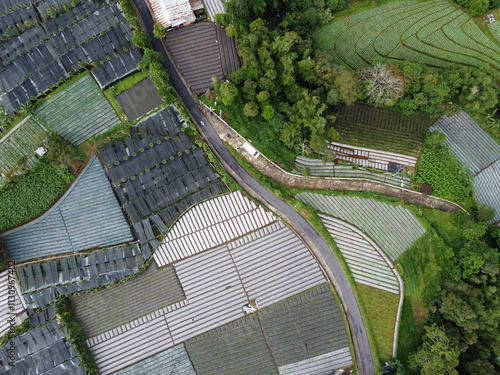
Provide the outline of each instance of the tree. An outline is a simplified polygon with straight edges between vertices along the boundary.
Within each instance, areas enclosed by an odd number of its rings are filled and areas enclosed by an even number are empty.
[[[151,41],[148,34],[141,30],[135,30],[133,34],[132,43],[139,48],[144,49],[142,50],[150,49],[152,48],[151,43]]]
[[[265,105],[263,108],[261,115],[266,121],[269,121],[274,118],[275,114],[275,112],[274,108],[270,105]]]
[[[484,112],[493,108],[497,105],[498,99],[497,88],[491,76],[483,69],[468,68],[466,72],[466,75],[464,79],[464,84],[461,89],[458,98],[458,102],[467,109],[474,112]]]
[[[320,154],[325,152],[327,148],[327,143],[323,137],[317,134],[313,134],[309,142],[309,147],[316,153]]]
[[[250,117],[254,117],[258,115],[259,113],[259,108],[257,103],[253,102],[249,102],[245,104],[244,108],[244,112],[245,116]]]
[[[162,63],[163,61],[163,55],[159,52],[155,51],[151,49],[146,49],[144,51],[142,60],[139,62],[138,67],[141,69],[148,69],[153,62]]]
[[[270,95],[268,91],[260,91],[257,95],[256,97],[258,101],[262,103],[267,101],[270,97]]]
[[[446,335],[443,327],[434,325],[424,327],[425,332],[422,344],[418,351],[409,357],[409,367],[414,370],[419,370],[421,375],[433,375],[437,374],[444,375],[458,375],[456,368],[459,363],[459,357],[460,351],[449,339]]]
[[[158,23],[155,23],[153,26],[153,34],[156,38],[160,39],[164,37],[165,37],[166,31],[165,27],[162,25]]]
[[[345,70],[338,74],[335,78],[335,88],[339,91],[340,99],[349,105],[354,103],[360,98],[361,94],[361,89],[360,84],[358,79],[353,72]]]
[[[488,221],[494,219],[495,215],[495,209],[489,206],[484,204],[480,204],[478,207],[476,214],[476,219],[479,221]]]
[[[364,85],[364,89],[367,96],[372,103],[376,105],[384,105],[389,106],[394,105],[399,98],[403,95],[405,88],[405,80],[400,71],[395,67],[390,67],[381,63],[379,63],[363,69],[360,73],[360,80]]]
[[[223,103],[225,105],[230,105],[238,94],[238,89],[235,85],[230,82],[224,82],[218,86],[218,90],[216,87],[216,93],[217,95]]]
[[[35,138],[35,147],[44,147],[47,151],[46,157],[48,162],[55,168],[62,168],[71,166],[78,160],[77,155],[76,148],[64,139],[55,133],[50,131],[46,131],[37,134]]]

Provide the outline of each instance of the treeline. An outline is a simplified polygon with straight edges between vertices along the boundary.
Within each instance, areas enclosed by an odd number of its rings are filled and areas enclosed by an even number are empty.
[[[493,218],[495,212],[487,206],[480,206],[475,213],[475,220],[469,219],[465,213],[455,215],[457,226],[451,229],[444,226],[435,228],[438,234],[452,251],[452,256],[446,274],[447,281],[435,305],[435,311],[430,317],[423,336],[423,342],[418,351],[409,357],[409,368],[423,375],[434,374],[494,375],[500,373],[500,364],[498,360],[500,356],[500,264],[499,256],[500,236],[500,227],[487,225],[485,221]]]
[[[337,140],[338,136],[334,126],[338,107],[341,103],[351,104],[358,101],[401,110],[406,113],[421,113],[432,114],[449,111],[458,105],[474,112],[485,112],[495,107],[498,102],[498,90],[494,82],[491,69],[456,66],[445,69],[430,68],[418,62],[408,62],[380,61],[372,66],[354,72],[334,64],[330,54],[316,49],[311,35],[315,28],[332,20],[332,14],[345,6],[345,2],[320,0],[298,1],[257,1],[231,0],[225,3],[227,13],[216,16],[216,21],[224,26],[227,34],[236,36],[238,50],[243,66],[229,76],[229,81],[223,82],[216,81],[214,85],[216,94],[221,107],[233,117],[241,113],[251,121],[272,129],[273,142],[283,145],[294,151],[325,152],[327,142]]]

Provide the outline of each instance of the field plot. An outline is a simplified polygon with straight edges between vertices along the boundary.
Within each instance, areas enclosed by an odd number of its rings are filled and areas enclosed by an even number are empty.
[[[169,374],[176,375],[174,374],[183,375],[197,375],[194,369],[186,351],[183,345],[179,345],[172,348],[144,360],[140,362],[115,373],[117,375],[135,375],[139,374],[156,375]]]
[[[359,228],[377,244],[393,262],[415,241],[425,233],[425,229],[411,213],[410,211],[400,206],[396,206],[374,200],[355,197],[343,196],[332,196],[310,193],[300,193],[296,197],[306,203],[311,204],[314,209],[324,214],[338,218]]]
[[[137,64],[143,59],[138,49],[134,49],[131,51],[123,54],[107,62],[103,65],[99,65],[92,70],[92,74],[98,83],[101,89],[109,86],[128,75],[138,70]]]
[[[500,55],[497,44],[488,38],[471,17],[447,1],[437,1],[419,2],[411,0],[384,5],[355,14],[325,26],[317,32],[315,37],[320,47],[330,52],[336,61],[355,69],[362,68],[372,63],[376,58],[383,57],[388,59],[421,61],[429,65],[439,67],[457,64],[480,67],[487,64],[496,70],[500,70]]]
[[[78,145],[84,142],[88,139],[104,132],[119,124],[120,121],[116,113],[99,88],[95,81],[90,75],[86,75],[63,91],[49,99],[36,110],[37,114],[50,128],[73,144]]]
[[[39,374],[58,374],[69,373],[77,375],[84,375],[85,371],[78,357],[74,348],[66,338],[65,330],[57,322],[53,315],[47,324],[12,339],[15,349],[15,357],[14,366],[9,366],[8,352],[6,348],[0,349],[0,361],[3,373],[15,375],[22,375],[38,373]]]
[[[75,297],[71,297],[70,301],[72,308],[75,312],[86,336],[93,337],[158,310],[174,304],[184,299],[185,297],[173,267],[159,268],[153,263],[142,275],[135,280],[131,280],[111,288],[103,289],[93,294],[85,294]],[[154,288],[149,287],[154,284]]]
[[[10,327],[10,323],[9,318],[16,317],[16,326],[27,316],[22,313],[26,310],[26,306],[22,298],[15,274],[9,274],[8,269],[0,273],[0,304],[1,302],[0,311],[0,337],[7,333]]]
[[[450,146],[452,154],[467,168],[467,174],[474,176],[473,184],[476,195],[476,200],[480,203],[485,204],[494,208],[496,212],[493,222],[500,219],[500,171],[500,145],[492,138],[465,112],[460,112],[451,116],[444,116],[433,125],[429,130],[437,130],[443,133],[446,137],[445,144]]]
[[[41,308],[55,301],[59,295],[65,295],[80,291],[89,290],[118,281],[127,276],[138,273],[145,260],[137,243],[116,248],[95,251],[89,254],[75,255],[62,258],[54,259],[39,263],[31,263],[17,268],[17,273],[24,299],[29,308]]]
[[[67,191],[52,208],[40,217],[18,228],[6,232],[2,235],[11,259],[18,262],[41,257],[85,250],[98,247],[106,247],[130,241],[134,239],[121,209],[114,195],[108,180],[98,159],[94,157],[87,165]]]
[[[46,130],[46,128],[35,118],[30,116],[26,118],[2,138],[0,140],[0,174],[5,173],[16,165],[22,157],[28,157],[28,166],[30,167],[34,165],[36,161],[36,158],[34,154],[36,147],[34,144],[34,139],[37,134]]]
[[[223,244],[277,220],[272,214],[245,197],[239,190],[198,204],[184,214],[168,233],[166,237],[154,255],[156,262],[161,266],[177,261],[197,253]]]
[[[169,106],[142,120],[131,130],[131,135],[119,141],[106,145],[100,152],[100,156],[106,168],[106,173],[115,188],[115,192],[124,208],[139,238],[144,253],[149,257],[151,246],[154,250],[160,244],[155,236],[166,233],[178,216],[191,206],[201,201],[224,192],[226,188],[206,158],[201,148],[196,147],[181,130],[185,123],[175,106]]]
[[[399,282],[392,265],[384,256],[382,252],[375,243],[358,229],[351,225],[327,215],[319,214],[319,216],[332,237],[334,238],[353,275],[356,282],[367,285],[396,294],[400,294],[400,289]]]
[[[60,2],[38,1],[14,5],[15,11],[0,17],[0,30],[10,30],[2,34],[2,44],[0,50],[0,89],[3,93],[0,97],[7,113],[11,113],[25,103],[35,99],[56,87],[72,73],[82,70],[91,63],[102,64],[132,50],[132,31],[122,15],[116,2],[93,1],[77,2],[70,6],[63,7]],[[53,4],[58,10],[57,17],[49,19],[47,15]],[[22,9],[18,9],[17,5],[21,5]],[[22,29],[15,30],[21,25]]]
[[[197,232],[199,228],[215,227],[221,233],[227,231],[235,235],[227,239],[215,236],[221,244],[204,251],[197,251],[165,267],[174,268],[185,296],[183,300],[165,308],[161,308],[104,332],[88,338],[87,343],[96,360],[101,373],[106,374],[145,360],[144,365],[149,367],[147,358],[210,331],[244,317],[250,304],[260,311],[297,295],[319,285],[325,285],[326,280],[321,270],[307,248],[291,230],[271,215],[272,222],[256,228],[247,214],[235,215],[240,208],[248,207],[257,212],[252,201],[235,192],[211,200],[214,204],[209,206],[204,202],[192,208],[183,215],[188,219],[178,221],[171,231],[185,237]],[[234,349],[235,361],[252,361],[249,350],[242,351],[229,344]],[[334,296],[326,285],[318,295],[327,293],[334,302]],[[287,364],[308,359],[299,355],[289,360]],[[334,322],[335,328],[341,324],[345,336],[345,328],[341,319]],[[227,225],[223,230],[216,225],[218,221]],[[264,347],[252,337],[252,345]],[[340,349],[332,346],[322,354]],[[166,288],[153,288],[159,295]],[[102,306],[121,304],[105,301]],[[306,326],[305,331],[313,331],[313,326]],[[234,231],[239,225],[243,228],[242,232]],[[138,303],[148,304],[138,297]],[[278,350],[288,351],[277,344]],[[221,363],[214,360],[212,366]],[[296,338],[297,332],[289,335]],[[239,369],[248,369],[249,364]],[[200,247],[205,242],[199,240]],[[302,303],[307,302],[300,296]],[[239,195],[239,204],[235,199]],[[99,310],[98,304],[94,310]],[[235,329],[240,325],[235,323]]]
[[[235,45],[234,40],[226,35],[221,26],[210,22],[201,22],[174,30],[168,31],[166,39],[167,46],[173,56],[176,63],[191,89],[195,94],[200,95],[212,87],[212,78],[217,77],[221,79],[227,78],[229,74],[238,69],[240,64]]]
[[[410,186],[410,178],[402,176],[399,173],[385,172],[378,173],[361,168],[355,169],[351,166],[347,166],[337,165],[332,162],[324,162],[319,159],[315,159],[297,156],[295,160],[294,172],[297,173],[304,174],[304,168],[308,168],[309,175],[314,176],[332,177],[341,178],[362,178],[387,183],[395,186],[399,186],[407,188]]]
[[[326,373],[334,369],[352,364],[344,323],[337,304],[327,284],[323,284],[291,298],[282,301],[236,321],[186,341],[186,348],[198,373],[209,374],[272,374],[311,374]]]
[[[334,125],[340,134],[340,142],[345,144],[403,154],[419,158],[427,130],[431,124],[430,119],[421,116],[413,115],[405,115],[400,112],[372,107],[367,105],[362,105],[356,104],[351,106],[342,106],[339,113],[338,118]]]

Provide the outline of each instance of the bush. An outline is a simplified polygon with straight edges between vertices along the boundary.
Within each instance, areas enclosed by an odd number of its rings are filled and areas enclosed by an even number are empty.
[[[30,170],[26,174],[19,182],[8,184],[4,189],[0,191],[0,231],[26,222],[35,218],[47,210],[65,190],[74,177],[66,170],[57,169],[53,167],[43,158]]]

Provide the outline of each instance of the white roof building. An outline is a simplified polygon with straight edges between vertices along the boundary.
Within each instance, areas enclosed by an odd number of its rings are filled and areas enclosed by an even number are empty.
[[[156,22],[167,28],[193,23],[196,18],[189,0],[149,0],[149,2],[153,11]]]

